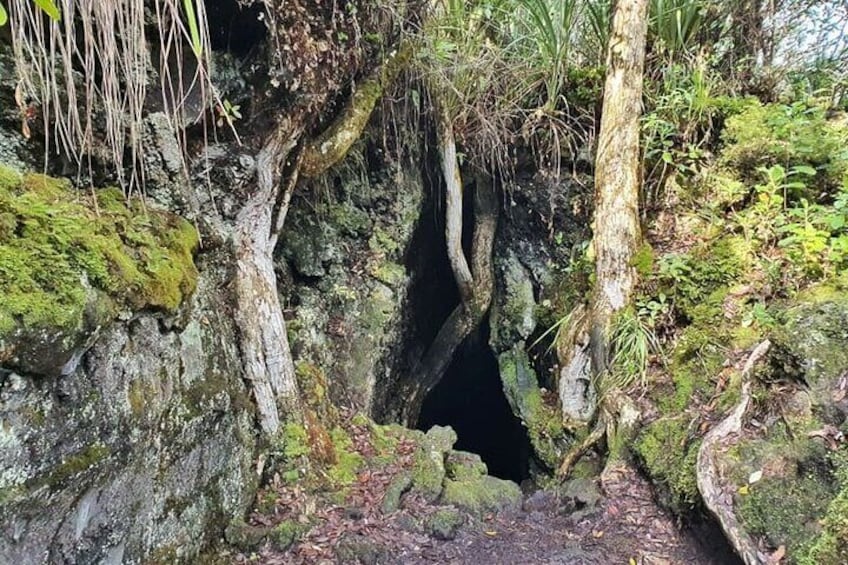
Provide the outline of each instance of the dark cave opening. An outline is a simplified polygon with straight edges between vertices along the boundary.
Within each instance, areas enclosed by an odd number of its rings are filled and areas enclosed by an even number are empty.
[[[449,425],[456,431],[458,438],[456,449],[478,453],[488,466],[490,474],[519,483],[528,478],[531,449],[530,441],[525,428],[512,412],[502,389],[497,361],[488,344],[488,325],[484,322],[483,327],[465,341],[456,352],[451,365],[439,384],[425,398],[417,424],[418,429],[426,430],[435,425]]]

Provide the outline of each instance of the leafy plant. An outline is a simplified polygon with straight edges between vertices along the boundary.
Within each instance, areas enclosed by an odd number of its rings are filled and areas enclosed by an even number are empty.
[[[610,341],[612,356],[610,362],[610,374],[606,377],[604,385],[612,384],[623,389],[639,381],[643,387],[646,383],[647,369],[651,356],[661,352],[661,347],[654,329],[654,318],[651,317],[652,311],[644,308],[637,310],[631,308],[620,311],[614,321],[610,337]]]
[[[663,48],[671,52],[686,51],[693,47],[695,37],[702,23],[703,2],[699,0],[651,0],[650,10],[649,31],[656,39],[660,41]]]
[[[532,66],[542,74],[542,80],[545,84],[546,98],[543,108],[547,113],[555,110],[564,86],[573,33],[579,12],[580,4],[577,0],[517,0],[522,9],[518,12],[523,31],[518,37],[524,36],[538,47],[535,53],[539,60]]]

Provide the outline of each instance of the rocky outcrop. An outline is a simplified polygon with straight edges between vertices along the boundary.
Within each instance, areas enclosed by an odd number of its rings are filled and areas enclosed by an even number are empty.
[[[508,194],[510,202],[497,236],[494,259],[496,286],[490,317],[491,330],[490,345],[497,356],[505,395],[514,413],[526,426],[537,459],[544,467],[553,468],[558,465],[571,440],[570,432],[563,427],[563,418],[555,392],[557,383],[551,370],[556,362],[550,346],[555,336],[555,323],[568,312],[578,298],[571,274],[577,263],[575,254],[587,232],[579,211],[583,192],[578,182],[553,182],[550,178],[521,178]]]
[[[406,310],[410,281],[406,261],[419,217],[424,193],[423,182],[417,171],[388,165],[370,174],[364,170],[329,175],[323,182],[338,185],[323,197],[318,205],[302,200],[294,202],[281,238],[279,267],[289,280],[283,285],[284,303],[290,305],[291,319],[287,323],[295,359],[321,367],[326,373],[332,399],[372,414],[378,387],[397,378],[391,374],[396,369],[409,314]]]
[[[252,498],[256,481],[254,462],[254,413],[243,382],[235,333],[228,315],[227,266],[214,252],[199,259],[202,273],[196,292],[175,317],[144,311],[106,328],[72,373],[58,377],[18,374],[4,369],[0,373],[0,560],[5,563],[75,562],[80,563],[138,563],[151,559],[165,561],[190,558],[233,517],[242,514]]]
[[[742,531],[738,535],[751,549],[749,562],[766,561],[769,551],[781,551],[791,563],[842,563],[848,558],[848,529],[845,524],[848,496],[848,463],[845,456],[845,436],[848,419],[848,355],[845,345],[848,335],[848,305],[844,293],[826,289],[819,289],[801,296],[779,314],[781,323],[772,333],[773,343],[767,366],[756,373],[757,401],[750,404],[740,432],[713,449],[720,491]]]

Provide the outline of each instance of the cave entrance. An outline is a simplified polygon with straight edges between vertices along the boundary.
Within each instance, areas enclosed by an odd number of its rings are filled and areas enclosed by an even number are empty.
[[[497,361],[488,344],[488,323],[482,323],[480,328],[466,340],[455,353],[452,363],[440,382],[425,398],[417,424],[417,429],[426,430],[435,425],[450,425],[459,437],[455,449],[478,453],[487,465],[491,475],[520,483],[529,477],[530,441],[525,428],[512,412],[502,390]]]

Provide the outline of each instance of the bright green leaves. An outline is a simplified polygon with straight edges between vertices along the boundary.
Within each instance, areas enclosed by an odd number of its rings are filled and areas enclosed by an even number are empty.
[[[183,0],[183,3],[186,15],[186,20],[189,30],[192,48],[196,57],[200,58],[203,52],[202,45],[198,22],[194,6],[194,0]]]
[[[57,21],[61,19],[61,15],[59,9],[53,0],[33,0],[34,3],[53,20]]]
[[[34,3],[53,20],[57,21],[61,19],[61,14],[59,9],[53,0],[33,0]],[[3,4],[0,2],[0,27],[4,26],[8,21],[8,14]]]

